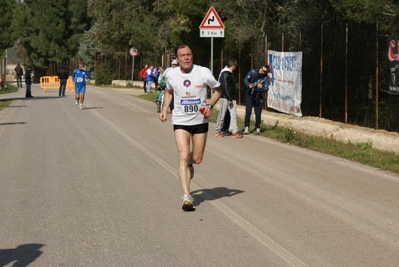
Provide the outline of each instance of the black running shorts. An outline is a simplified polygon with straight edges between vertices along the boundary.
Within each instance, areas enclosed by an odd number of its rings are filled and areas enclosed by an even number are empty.
[[[174,129],[174,130],[179,129],[185,130],[186,131],[192,134],[196,134],[207,133],[209,128],[209,123],[203,123],[205,124],[193,125],[188,126],[186,125],[173,125]]]

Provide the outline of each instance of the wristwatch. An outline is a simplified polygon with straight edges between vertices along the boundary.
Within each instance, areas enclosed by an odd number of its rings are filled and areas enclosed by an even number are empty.
[[[208,103],[207,105],[210,109],[211,111],[213,109],[213,105]]]

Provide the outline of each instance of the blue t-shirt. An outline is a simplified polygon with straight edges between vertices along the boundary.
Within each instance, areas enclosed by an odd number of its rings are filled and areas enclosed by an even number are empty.
[[[85,76],[91,77],[91,73],[90,72],[86,70],[84,71],[78,68],[76,69],[75,69],[72,75],[72,78],[75,84],[75,87],[80,88],[80,87],[84,87],[86,85]]]

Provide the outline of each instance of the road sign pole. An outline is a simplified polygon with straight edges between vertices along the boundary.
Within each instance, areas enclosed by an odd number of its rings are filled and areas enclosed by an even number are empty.
[[[133,86],[134,76],[134,69],[135,61],[135,57],[133,57],[133,62],[132,75],[132,84]]]
[[[129,53],[132,57],[132,65],[131,78],[132,84],[133,86],[134,78],[134,59],[136,55],[137,57],[138,53],[138,49],[137,49],[133,47],[129,49]]]
[[[210,67],[212,75],[213,73],[213,37],[211,37],[211,65]],[[213,91],[211,87],[211,96],[212,98]]]
[[[132,86],[133,84],[133,77],[134,63],[134,57],[132,57]]]

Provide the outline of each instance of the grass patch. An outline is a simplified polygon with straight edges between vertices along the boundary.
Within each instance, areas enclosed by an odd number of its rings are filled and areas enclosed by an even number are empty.
[[[287,128],[279,126],[267,127],[261,131],[261,135],[285,143],[309,149],[315,151],[339,157],[363,164],[392,172],[399,173],[399,155],[393,152],[387,152],[374,149],[373,150],[372,143],[368,142],[355,144],[353,143],[344,143],[331,139],[318,136],[313,136],[298,132],[291,128]]]
[[[267,126],[262,122],[260,135],[284,143],[289,144],[319,152],[339,157],[370,166],[396,173],[399,173],[399,155],[393,152],[387,152],[374,149],[373,150],[372,143],[368,142],[356,144],[352,143],[344,143],[331,139],[318,136],[314,136],[299,132],[292,128],[282,127],[277,124],[273,126]],[[155,94],[147,94],[141,95],[138,97],[151,101],[155,101]],[[238,129],[244,129],[244,120],[240,118],[237,118]],[[215,110],[210,117],[210,121],[215,122],[219,111]],[[255,124],[251,121],[251,125]]]
[[[18,90],[18,88],[12,85],[8,84],[6,84],[5,88],[1,89],[0,90],[0,94],[4,94],[17,92]]]
[[[143,94],[138,96],[139,98],[150,101],[155,103],[156,93],[149,93],[147,94]]]
[[[11,102],[12,101],[8,101],[0,100],[0,111],[9,106]]]
[[[0,94],[6,94],[15,92],[19,91],[17,90],[19,89],[14,86],[7,84],[6,84],[5,88],[1,89],[0,90]],[[12,101],[6,100],[0,100],[0,111],[5,108],[9,106],[11,102]]]

